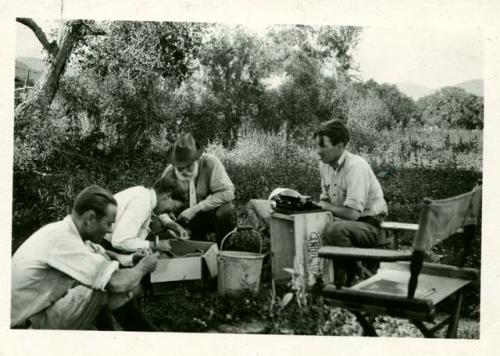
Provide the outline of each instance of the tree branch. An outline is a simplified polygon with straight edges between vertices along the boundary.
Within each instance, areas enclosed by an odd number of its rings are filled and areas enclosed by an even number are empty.
[[[55,55],[58,50],[58,46],[56,41],[49,42],[45,34],[41,28],[37,25],[35,21],[30,18],[16,18],[16,21],[26,26],[31,29],[40,42],[47,51],[51,54]]]
[[[93,27],[91,27],[88,23],[84,22],[83,21],[83,25],[86,29],[87,33],[93,35],[98,36],[103,35],[107,35],[107,32],[102,29]]]

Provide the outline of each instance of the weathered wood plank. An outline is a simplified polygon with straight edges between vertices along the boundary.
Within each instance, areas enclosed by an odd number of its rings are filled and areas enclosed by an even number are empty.
[[[385,221],[381,223],[381,228],[387,230],[396,230],[411,231],[416,232],[418,229],[418,224],[409,223],[393,222],[389,221]]]
[[[343,288],[339,289],[332,285],[326,285],[322,292],[325,297],[330,298],[329,302],[347,309],[354,310],[363,311],[377,315],[383,314],[423,321],[432,321],[435,314],[435,308],[430,300],[418,299],[411,299],[401,296],[394,296]]]
[[[362,248],[329,246],[325,246],[320,249],[319,254],[320,257],[329,259],[340,258],[349,258],[359,260],[388,261],[409,261],[412,255],[411,252],[399,251],[384,249],[377,249],[369,248],[371,249]]]
[[[467,280],[477,282],[475,281],[479,281],[480,274],[478,269],[472,268],[461,268],[454,266],[448,265],[444,265],[432,263],[424,263],[422,269],[421,273],[424,274],[439,276],[451,278],[455,278]],[[400,263],[381,263],[380,269],[390,269],[402,271],[409,271],[409,262],[402,262]]]

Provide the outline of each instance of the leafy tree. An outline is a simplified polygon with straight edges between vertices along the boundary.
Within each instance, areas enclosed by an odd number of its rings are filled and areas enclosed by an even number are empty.
[[[21,135],[25,127],[30,125],[34,120],[44,120],[47,111],[57,91],[60,78],[65,71],[67,63],[75,46],[87,30],[92,31],[88,25],[83,20],[75,20],[66,22],[61,28],[58,41],[49,41],[45,33],[32,18],[16,18],[18,22],[30,28],[45,50],[47,57],[45,71],[25,101],[21,103],[16,107],[15,114],[15,131]]]
[[[354,74],[356,67],[353,60],[352,53],[353,49],[358,45],[361,32],[361,28],[350,26],[320,26],[316,27],[303,25],[296,25],[292,26],[274,26],[270,31],[268,35],[273,44],[273,48],[276,54],[275,59],[278,63],[282,63],[294,52],[301,52],[307,56],[321,61],[322,69],[337,77],[342,75],[348,77]]]
[[[270,43],[273,74],[282,78],[282,85],[274,89],[272,95],[272,112],[275,116],[274,120],[260,118],[260,122],[266,121],[271,128],[279,127],[286,121],[291,131],[303,131],[308,129],[303,126],[314,126],[319,122],[334,118],[347,119],[347,110],[346,91],[342,89],[344,84],[351,81],[355,67],[351,52],[358,42],[360,29],[353,27],[336,27],[326,26],[316,27],[300,25],[296,26],[276,26],[272,28],[267,37]]]
[[[442,128],[482,129],[483,125],[483,113],[484,109],[483,98],[467,92],[464,89],[455,87],[446,87],[432,94],[419,99],[417,105],[421,114],[421,124],[435,126]]]
[[[198,55],[203,34],[208,25],[185,23],[134,22],[106,22],[99,25],[107,31],[107,35],[99,38],[86,38],[76,50],[71,62],[77,67],[72,75],[65,79],[61,94],[67,114],[67,119],[72,120],[83,113],[91,132],[86,137],[94,137],[99,146],[113,146],[129,155],[139,153],[143,149],[149,148],[153,142],[159,138],[170,141],[174,138],[179,126],[177,114],[182,113],[183,107],[178,102],[187,98],[181,93],[186,90],[182,85],[190,76],[197,66],[195,59]]]
[[[390,114],[385,121],[379,121],[377,124],[379,128],[383,128],[390,129],[398,126],[401,127],[407,127],[411,122],[417,118],[418,114],[418,110],[416,104],[412,99],[401,92],[399,90],[395,85],[385,84],[380,84],[372,80],[370,80],[358,87],[361,92],[365,94],[371,93],[370,95],[375,96],[382,100]]]
[[[224,123],[221,137],[226,145],[236,138],[236,133],[243,120],[248,120],[258,115],[258,108],[263,100],[265,89],[262,79],[268,76],[270,67],[269,60],[262,41],[255,36],[246,32],[240,26],[233,29],[225,26],[220,26],[213,31],[204,45],[200,57],[200,62],[202,66],[202,79],[204,86],[208,89],[207,95],[211,97],[209,108],[217,111],[216,116],[220,116]]]
[[[209,26],[204,24],[192,23],[158,22],[138,22],[125,21],[121,22],[105,22],[100,25],[107,30],[107,36],[96,38],[89,38],[81,44],[75,51],[75,60],[81,67],[84,72],[92,71],[104,77],[108,75],[123,76],[130,78],[136,78],[154,73],[164,78],[175,78],[179,84],[191,74],[194,68],[194,60],[198,54],[204,32]]]
[[[359,43],[361,31],[362,31],[360,27],[348,26],[335,27],[327,26],[321,26],[318,31],[318,43],[323,46],[322,56],[328,58],[334,58],[336,62],[337,74],[348,77],[353,74],[357,69],[354,63],[352,52],[354,48],[356,48]]]
[[[46,53],[46,63],[44,72],[26,99],[18,105],[15,110],[14,137],[14,171],[28,171],[48,158],[52,153],[54,147],[60,138],[56,135],[65,129],[53,124],[51,113],[51,106],[58,91],[60,83],[60,79],[66,71],[67,64],[74,49],[81,40],[89,35],[100,35],[104,33],[99,29],[93,27],[91,21],[73,20],[65,22],[58,32],[58,40],[50,41],[45,33],[32,18],[16,18],[18,22],[30,28],[43,47]]]

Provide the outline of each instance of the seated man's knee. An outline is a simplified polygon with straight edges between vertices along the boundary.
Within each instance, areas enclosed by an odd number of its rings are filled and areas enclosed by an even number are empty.
[[[82,285],[78,285],[68,290],[67,294],[49,307],[34,316],[30,317],[30,321],[34,329],[87,329],[93,322],[95,317],[108,301],[108,296],[106,292],[96,290]]]
[[[336,221],[330,223],[325,227],[323,239],[326,245],[341,246],[352,246],[352,244],[345,229],[344,224],[340,221]]]
[[[217,208],[215,215],[216,219],[220,221],[220,220],[229,221],[234,221],[234,224],[236,224],[236,212],[232,203],[227,203]]]

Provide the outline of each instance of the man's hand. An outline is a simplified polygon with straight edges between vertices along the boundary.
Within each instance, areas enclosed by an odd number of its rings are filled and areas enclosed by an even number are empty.
[[[158,261],[159,254],[160,253],[156,252],[155,253],[145,256],[139,261],[138,265],[140,265],[144,273],[145,274],[153,272],[156,268]]]
[[[171,246],[169,241],[167,240],[159,240],[152,248],[153,251],[167,251],[171,249]]]
[[[332,209],[333,205],[330,203],[326,201],[321,201],[317,203],[323,210],[332,211]]]
[[[132,256],[132,260],[134,265],[136,264],[144,257],[151,255],[154,252],[149,248],[140,248],[142,249],[138,249]]]
[[[198,205],[196,205],[192,207],[187,209],[180,213],[178,220],[185,221],[183,222],[189,223],[201,210]]]
[[[180,225],[174,222],[172,222],[172,225],[168,227],[176,234],[177,238],[181,239],[182,240],[186,240],[190,238],[188,231],[185,229]]]

